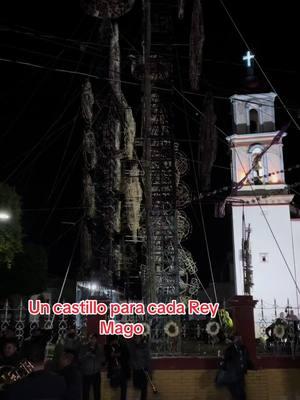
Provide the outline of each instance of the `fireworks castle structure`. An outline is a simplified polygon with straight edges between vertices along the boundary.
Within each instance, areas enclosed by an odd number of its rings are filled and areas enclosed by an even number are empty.
[[[191,231],[191,224],[183,209],[191,202],[192,194],[183,179],[189,168],[187,158],[179,148],[174,135],[172,101],[175,64],[176,59],[172,42],[174,31],[174,19],[183,18],[185,5],[181,1],[178,8],[169,0],[163,6],[159,1],[145,1],[142,6],[130,1],[97,1],[83,4],[86,13],[99,20],[99,39],[103,53],[101,74],[98,81],[88,79],[83,83],[82,98],[84,171],[83,176],[83,203],[86,211],[84,216],[82,240],[82,289],[89,289],[93,292],[101,290],[111,299],[117,295],[126,300],[141,299],[146,303],[153,301],[165,303],[173,299],[186,302],[190,298],[197,296],[200,286],[196,265],[190,252],[182,247],[181,242],[187,239]],[[139,94],[141,107],[131,106],[126,98],[121,77],[125,63],[121,57],[119,22],[139,6],[143,18],[140,51],[127,55],[130,65],[132,85],[141,89]],[[202,10],[200,1],[195,0],[190,33],[190,80],[192,88],[196,89],[199,81],[203,40],[202,31]]]

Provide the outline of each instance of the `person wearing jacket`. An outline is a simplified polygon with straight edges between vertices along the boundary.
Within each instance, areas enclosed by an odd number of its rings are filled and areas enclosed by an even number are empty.
[[[64,379],[67,387],[66,394],[64,400],[82,400],[82,377],[79,369],[77,363],[77,354],[72,350],[66,350],[61,354],[59,361],[59,373]]]
[[[5,400],[34,400],[32,399],[41,400],[65,400],[67,391],[66,385],[63,377],[45,369],[45,343],[36,340],[31,343],[28,343],[26,347],[26,359],[33,365],[33,371],[27,376],[16,383],[9,385],[5,394]]]
[[[10,339],[6,339],[2,347],[0,357],[0,365],[3,366],[8,366],[13,367],[17,366],[17,365],[20,360],[20,356],[18,352],[18,344],[16,339],[12,338]]]
[[[233,342],[225,351],[224,355],[223,368],[228,372],[230,379],[227,383],[224,384],[228,389],[231,394],[233,400],[246,400],[245,383],[245,377],[248,369],[255,369],[250,359],[249,354],[246,347],[242,344],[242,340],[240,336],[235,336]]]
[[[141,400],[146,400],[147,398],[148,378],[151,371],[150,365],[151,361],[149,345],[145,336],[135,336],[130,345],[130,356],[131,364],[133,371],[133,384],[135,388],[141,390]]]
[[[126,341],[122,338],[117,336],[111,336],[108,338],[108,342],[105,347],[105,351],[107,368],[107,374],[110,384],[112,388],[116,388],[120,387],[120,400],[127,400],[127,387],[130,376],[129,352]]]
[[[94,400],[101,400],[101,368],[104,360],[104,356],[102,347],[98,343],[98,337],[96,333],[90,336],[88,344],[81,349],[80,356],[80,364],[82,375],[83,396],[83,400],[89,400],[89,395],[91,387],[93,388]]]

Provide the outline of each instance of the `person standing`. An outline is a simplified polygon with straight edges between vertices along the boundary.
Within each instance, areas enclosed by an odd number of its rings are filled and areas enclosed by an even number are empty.
[[[1,344],[0,359],[0,374],[2,378],[8,375],[18,364],[20,358],[17,347],[17,339],[12,337],[7,339]],[[0,380],[0,398],[1,400],[5,398],[4,393],[6,389],[6,384]]]
[[[5,396],[5,400],[31,400],[35,399],[42,400],[64,400],[66,393],[66,385],[62,377],[45,369],[45,344],[35,341],[27,345],[26,352],[27,360],[30,361],[33,366],[33,371],[26,377],[17,383],[10,385],[7,389]]]
[[[89,395],[91,387],[93,388],[94,400],[101,400],[101,370],[102,364],[104,360],[104,356],[103,351],[101,347],[98,343],[98,337],[96,333],[90,336],[88,344],[81,349],[80,356],[80,365],[82,373],[83,383],[83,400],[89,400]]]
[[[288,341],[290,345],[290,350],[292,354],[293,357],[295,357],[296,350],[298,346],[298,342],[299,330],[298,325],[299,327],[299,320],[297,316],[295,315],[293,310],[291,309],[287,314],[286,318],[287,324],[288,329],[287,330]]]
[[[132,342],[131,341],[130,352],[131,364],[133,371],[133,384],[135,388],[141,390],[141,395],[140,400],[147,400],[148,377],[150,376],[151,370],[150,365],[151,361],[149,345],[146,336],[135,336]]]
[[[59,370],[60,375],[64,377],[67,388],[66,395],[64,400],[82,400],[82,379],[80,371],[78,367],[77,362],[76,351],[66,349],[61,355],[59,361],[59,366],[60,372]]]
[[[80,348],[80,339],[76,333],[76,329],[74,328],[70,328],[67,333],[64,339],[64,348],[76,352],[78,355]]]
[[[231,394],[233,400],[246,400],[245,383],[245,376],[248,369],[253,369],[253,365],[250,359],[249,354],[246,347],[242,344],[242,340],[240,336],[235,336],[232,344],[225,350],[223,363],[222,368],[227,372],[228,380],[224,382],[224,386],[226,386]]]
[[[120,400],[126,400],[127,396],[127,387],[130,376],[129,351],[126,342],[117,336],[111,336],[108,338],[108,342],[105,347],[105,351],[107,367],[107,375],[110,382],[111,387],[116,388],[120,387]]]
[[[4,342],[1,350],[0,359],[0,364],[1,366],[12,367],[16,367],[18,363],[20,360],[20,356],[18,352],[18,348],[17,339],[13,338],[9,338]]]

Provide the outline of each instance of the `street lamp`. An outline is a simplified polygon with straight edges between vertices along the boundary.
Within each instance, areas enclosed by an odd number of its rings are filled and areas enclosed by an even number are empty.
[[[5,221],[3,222],[10,220],[11,218],[11,214],[5,211],[0,211],[0,222]]]

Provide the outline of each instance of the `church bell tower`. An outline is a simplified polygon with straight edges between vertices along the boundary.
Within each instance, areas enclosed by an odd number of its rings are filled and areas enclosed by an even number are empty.
[[[254,299],[258,301],[255,311],[255,320],[258,326],[263,319],[264,323],[271,323],[279,312],[284,311],[288,306],[294,308],[294,313],[299,314],[298,292],[296,283],[300,276],[300,267],[295,258],[294,241],[292,223],[290,215],[290,204],[293,198],[289,192],[285,181],[282,139],[287,135],[284,130],[278,131],[275,127],[275,110],[274,106],[276,94],[271,92],[250,94],[234,95],[230,98],[232,106],[233,122],[233,132],[227,139],[231,148],[231,158],[232,194],[227,200],[231,207],[232,215],[234,261],[235,295],[252,295]]]

